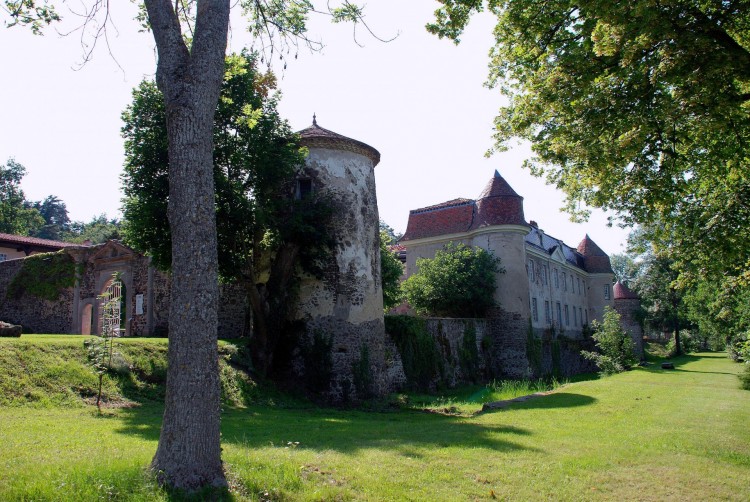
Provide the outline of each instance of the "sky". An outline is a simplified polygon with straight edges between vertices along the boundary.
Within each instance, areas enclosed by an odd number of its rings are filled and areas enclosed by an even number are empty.
[[[564,195],[520,167],[532,155],[528,144],[518,144],[507,152],[486,158],[485,153],[492,145],[492,124],[503,99],[497,90],[484,88],[494,19],[488,14],[474,18],[458,46],[427,33],[425,27],[438,3],[433,0],[380,0],[365,5],[365,20],[378,37],[393,40],[384,44],[359,27],[355,41],[351,25],[333,24],[322,15],[310,18],[310,36],[326,45],[319,53],[301,49],[297,58],[290,52],[286,68],[275,62],[282,98],[278,109],[296,131],[311,125],[313,113],[322,127],[369,144],[381,153],[381,161],[375,169],[380,217],[398,232],[405,232],[409,211],[460,197],[476,198],[497,169],[523,199],[526,219],[536,221],[545,232],[574,246],[587,234],[609,254],[623,252],[628,230],[607,226],[607,216],[597,210],[586,224],[575,224],[561,211]],[[90,60],[82,65],[81,32],[59,35],[79,25],[75,15],[63,10],[63,23],[39,37],[22,28],[0,29],[0,83],[0,164],[12,157],[27,168],[22,185],[28,200],[39,200],[54,194],[66,203],[71,219],[87,221],[96,215],[120,216],[120,174],[124,159],[120,115],[132,98],[132,89],[144,78],[153,78],[157,59],[151,33],[138,33],[131,2],[112,2],[108,42],[100,38]],[[234,17],[228,50],[238,51],[254,44]]]

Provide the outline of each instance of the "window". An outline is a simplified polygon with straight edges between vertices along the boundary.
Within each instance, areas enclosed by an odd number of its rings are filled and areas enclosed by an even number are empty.
[[[560,302],[557,302],[556,304],[557,318],[558,325],[561,326],[562,324],[562,311]]]
[[[578,321],[576,308],[574,307],[572,308],[573,312],[574,326],[578,327]]]
[[[547,323],[550,323],[551,322],[551,318],[550,305],[549,301],[545,301],[545,319]]]
[[[563,271],[562,276],[563,289],[566,291],[568,290],[567,283],[567,277],[565,271],[564,273]]]
[[[295,198],[298,200],[302,200],[308,198],[312,193],[312,180],[308,179],[298,179],[296,187]]]
[[[7,259],[7,254],[3,253],[0,253],[0,262],[8,260]]]
[[[574,277],[571,273],[570,279],[571,277],[571,290],[574,294],[575,292],[575,286]]]
[[[537,299],[532,297],[532,302],[531,306],[532,314],[533,321],[537,322],[539,320],[538,319]]]
[[[555,286],[558,290],[559,288],[559,282],[558,269],[555,268],[553,271],[554,280]]]
[[[528,272],[529,278],[532,283],[535,281],[534,264],[534,260],[529,259],[528,262]]]
[[[585,324],[588,324],[588,314],[586,310],[585,317]]]
[[[567,304],[564,306],[565,320],[565,325],[567,326],[571,325],[570,324],[569,307]]]
[[[605,284],[604,287],[604,299],[606,300],[610,300],[610,284]]]
[[[546,264],[543,264],[542,266],[542,270],[543,274],[542,279],[543,284],[546,285],[548,284],[548,268]]]
[[[579,295],[582,294],[581,281],[579,276],[577,279],[578,287],[578,291]]]
[[[584,323],[584,318],[582,309],[579,306],[579,315],[581,320],[582,326],[585,324],[588,324],[587,313],[586,316],[586,322]]]

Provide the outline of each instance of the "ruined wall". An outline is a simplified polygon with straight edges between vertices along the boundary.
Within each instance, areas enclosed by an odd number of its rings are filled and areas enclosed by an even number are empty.
[[[62,290],[57,302],[40,299],[25,292],[20,298],[9,298],[7,294],[10,283],[23,266],[23,259],[0,262],[0,320],[14,324],[22,325],[24,333],[72,333],[73,288]]]

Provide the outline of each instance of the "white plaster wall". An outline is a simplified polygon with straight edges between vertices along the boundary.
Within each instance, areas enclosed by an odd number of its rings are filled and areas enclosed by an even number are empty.
[[[322,281],[309,277],[302,282],[300,293],[299,317],[306,318],[331,316],[357,324],[376,319],[382,319],[383,311],[380,272],[379,225],[373,164],[369,157],[353,152],[319,148],[311,148],[305,165],[313,178],[314,189],[322,189],[333,196],[336,206],[334,219],[336,274]]]

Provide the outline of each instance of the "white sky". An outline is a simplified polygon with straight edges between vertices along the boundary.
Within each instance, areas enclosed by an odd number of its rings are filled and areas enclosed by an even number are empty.
[[[381,152],[381,163],[375,168],[380,216],[398,231],[405,232],[409,211],[459,197],[476,198],[496,168],[523,198],[526,220],[535,220],[548,233],[575,247],[587,232],[607,253],[621,252],[628,231],[606,225],[606,217],[597,211],[587,224],[572,224],[560,209],[564,195],[521,168],[522,161],[530,156],[529,146],[521,145],[508,152],[486,159],[483,154],[492,144],[492,121],[502,101],[498,92],[484,88],[493,22],[490,16],[473,19],[459,46],[428,34],[424,28],[438,4],[432,0],[412,0],[406,8],[402,0],[379,0],[366,5],[366,19],[375,32],[382,38],[399,37],[389,43],[380,43],[359,28],[358,39],[365,47],[354,44],[351,25],[332,25],[324,18],[313,19],[310,31],[327,45],[321,54],[302,50],[297,61],[291,57],[286,71],[276,68],[283,96],[279,109],[297,131],[310,125],[315,112],[320,126],[369,144]],[[0,164],[12,156],[28,169],[22,185],[28,199],[39,200],[53,193],[66,203],[71,219],[87,221],[96,214],[120,215],[120,176],[123,160],[120,114],[131,100],[131,89],[155,72],[155,51],[151,34],[138,34],[131,2],[112,2],[112,16],[119,33],[110,30],[110,47],[121,69],[108,53],[101,39],[92,60],[75,72],[81,57],[80,38],[75,34],[62,38],[52,29],[41,38],[22,28],[0,29],[0,90]],[[253,41],[237,28],[232,34],[230,49],[238,51]],[[57,29],[75,26],[75,17],[62,11],[66,22]]]

